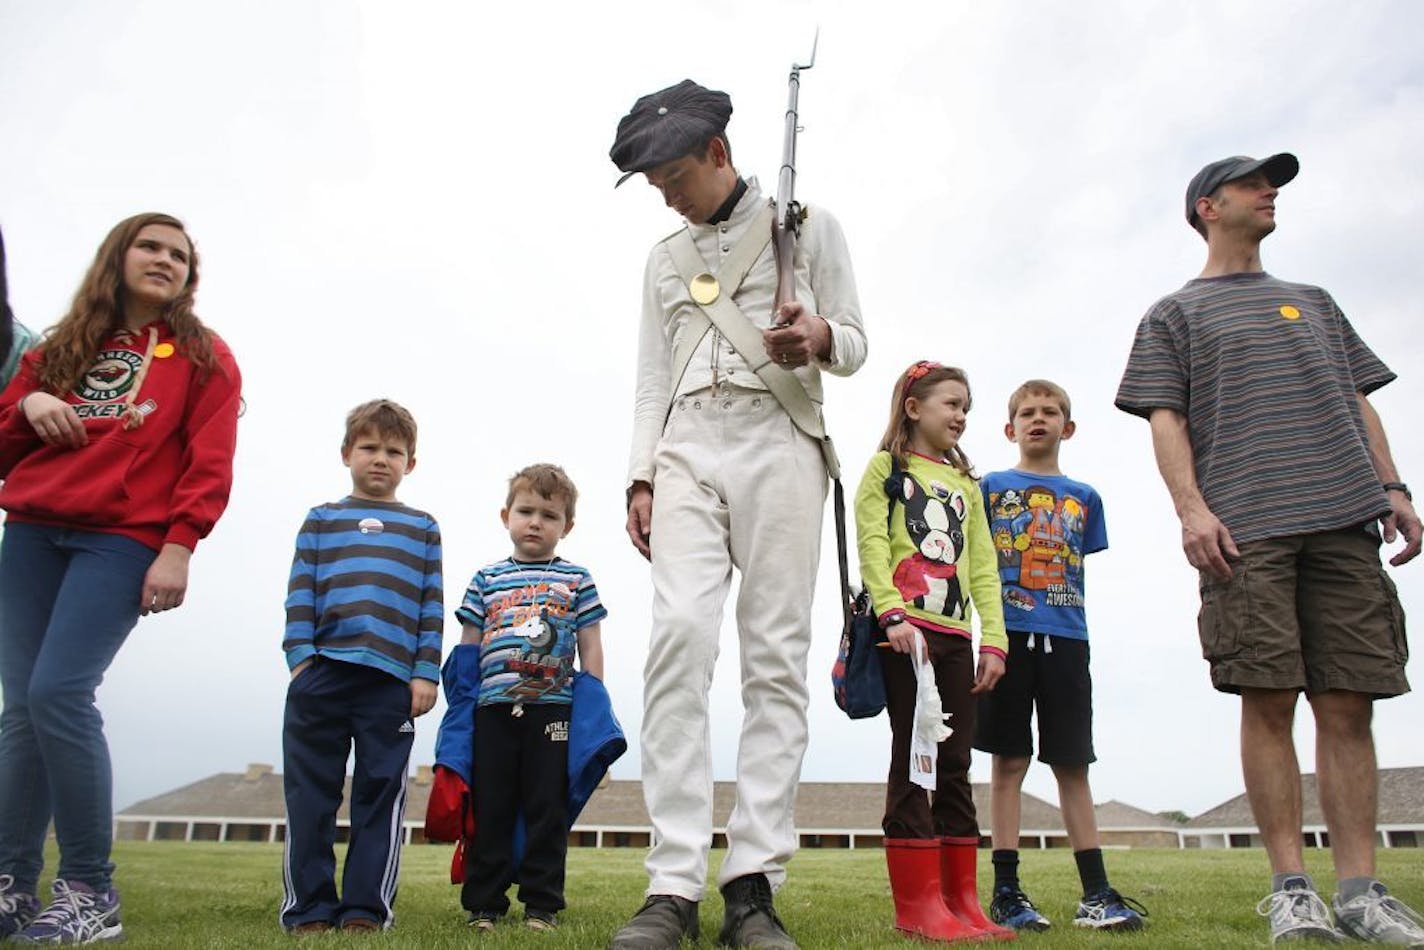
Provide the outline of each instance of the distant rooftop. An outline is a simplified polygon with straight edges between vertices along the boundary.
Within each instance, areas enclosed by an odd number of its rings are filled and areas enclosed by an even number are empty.
[[[1378,825],[1413,825],[1424,823],[1424,767],[1379,769],[1379,802]],[[1195,817],[1188,823],[1187,828],[1218,828],[1255,827],[1255,821],[1247,796],[1243,793]],[[1302,776],[1303,823],[1308,826],[1323,826],[1324,817],[1320,807],[1317,780],[1313,772]]]

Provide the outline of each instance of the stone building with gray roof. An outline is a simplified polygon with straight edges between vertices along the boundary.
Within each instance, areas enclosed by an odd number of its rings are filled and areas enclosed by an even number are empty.
[[[129,840],[264,841],[278,842],[285,839],[285,810],[282,779],[269,765],[253,764],[241,773],[220,773],[126,807],[116,815],[116,837]],[[796,813],[802,847],[816,848],[880,847],[880,820],[884,805],[884,784],[804,782],[798,787]],[[570,843],[577,846],[645,848],[651,843],[652,832],[639,781],[605,780],[590,800],[571,832]],[[1023,796],[1021,846],[1031,848],[1068,846],[1062,818],[1056,806],[1031,795]],[[422,828],[432,780],[429,767],[418,768],[408,787],[405,832],[407,843],[424,841]],[[729,781],[714,784],[714,845],[725,846],[725,828],[734,802],[735,788]],[[989,824],[989,786],[979,783],[972,789],[986,837]],[[337,816],[339,840],[345,837],[350,817],[344,804]]]
[[[1377,843],[1383,847],[1419,847],[1424,841],[1424,767],[1379,769]],[[1190,848],[1234,848],[1263,846],[1246,794],[1242,794],[1223,803],[1190,820],[1181,830],[1183,846]],[[1319,801],[1318,787],[1315,773],[1302,775],[1303,836],[1306,847],[1328,847],[1329,839]]]
[[[131,840],[282,841],[285,837],[285,806],[281,776],[268,765],[254,764],[241,773],[220,773],[125,808],[115,816],[115,837]],[[1244,793],[1184,823],[1113,800],[1094,807],[1103,847],[1204,848],[1260,847],[1260,837]],[[884,784],[803,782],[797,791],[796,816],[802,848],[853,848],[881,846],[880,820],[884,804]],[[638,781],[604,780],[571,830],[570,843],[575,846],[647,848],[653,833]],[[1385,847],[1417,847],[1424,842],[1424,767],[1380,769],[1379,843]],[[1058,807],[1026,793],[1022,801],[1020,849],[1070,847]],[[430,768],[421,766],[409,780],[405,832],[407,843],[423,841],[423,821],[432,782]],[[1328,846],[1313,773],[1302,781],[1306,846]],[[714,784],[714,845],[725,846],[725,830],[736,792],[730,781]],[[974,784],[973,794],[986,847],[991,819],[989,785]],[[338,815],[338,839],[347,835],[348,815],[344,804]]]
[[[1179,830],[1181,826],[1160,814],[1147,811],[1113,799],[1095,806],[1095,816],[1101,843],[1104,847],[1175,848],[1181,847]]]

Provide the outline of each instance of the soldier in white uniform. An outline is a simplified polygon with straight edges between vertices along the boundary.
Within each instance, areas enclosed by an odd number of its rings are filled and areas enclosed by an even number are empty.
[[[866,344],[848,252],[838,222],[818,206],[809,207],[795,259],[795,300],[773,310],[777,277],[764,196],[754,178],[743,179],[733,165],[725,128],[732,111],[729,96],[687,81],[641,98],[620,124],[610,156],[627,179],[639,171],[683,219],[703,267],[760,333],[761,353],[740,354],[715,327],[708,328],[683,366],[674,366],[675,354],[685,355],[700,314],[670,247],[684,230],[652,247],[645,271],[627,521],[631,542],[651,563],[654,597],[641,741],[644,791],[654,828],[646,903],[612,941],[615,948],[671,948],[697,933],[697,903],[703,896],[712,831],[712,789],[708,700],[724,607],[734,566],[741,575],[736,607],[744,713],[738,757],[736,802],[727,827],[728,853],[717,880],[727,906],[720,940],[730,946],[795,948],[771,906],[797,842],[792,809],[807,737],[806,662],[827,475],[820,445],[797,427],[748,362],[769,358],[795,374],[819,413],[822,372],[847,376],[864,364]],[[724,262],[751,260],[744,280],[724,272]]]

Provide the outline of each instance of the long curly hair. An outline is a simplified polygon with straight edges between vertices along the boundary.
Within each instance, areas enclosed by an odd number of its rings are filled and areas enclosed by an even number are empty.
[[[879,450],[888,452],[903,466],[908,465],[908,456],[913,424],[906,411],[906,404],[909,399],[923,400],[933,387],[944,381],[956,381],[963,385],[968,395],[965,412],[972,406],[972,394],[967,375],[962,369],[929,361],[919,361],[908,368],[897,380],[892,396],[890,419],[879,446]],[[946,460],[958,471],[971,478],[976,477],[972,464],[960,446],[956,444],[949,452]]]
[[[210,371],[217,366],[210,332],[193,311],[194,295],[199,282],[199,255],[181,220],[166,214],[151,212],[130,217],[116,224],[101,244],[73,299],[70,309],[48,333],[40,346],[39,379],[43,389],[57,395],[73,389],[91,366],[104,340],[124,323],[124,261],[140,230],[150,225],[165,225],[182,231],[189,244],[189,279],[178,296],[165,307],[162,317],[174,333],[177,349],[202,370]]]

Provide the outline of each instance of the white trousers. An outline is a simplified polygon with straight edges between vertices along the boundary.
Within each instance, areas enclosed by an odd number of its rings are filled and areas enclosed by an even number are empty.
[[[651,540],[654,597],[650,648],[646,666],[641,755],[645,798],[654,829],[654,842],[646,862],[650,878],[648,894],[670,894],[696,901],[703,897],[713,826],[713,799],[708,698],[733,566],[741,573],[737,603],[743,719],[738,752],[735,804],[727,826],[728,851],[717,885],[747,874],[764,872],[775,890],[785,881],[785,865],[795,851],[794,798],[807,741],[806,661],[811,637],[810,622],[827,480],[819,445],[798,430],[770,393],[733,389],[729,393],[689,395],[676,403],[656,453]]]

